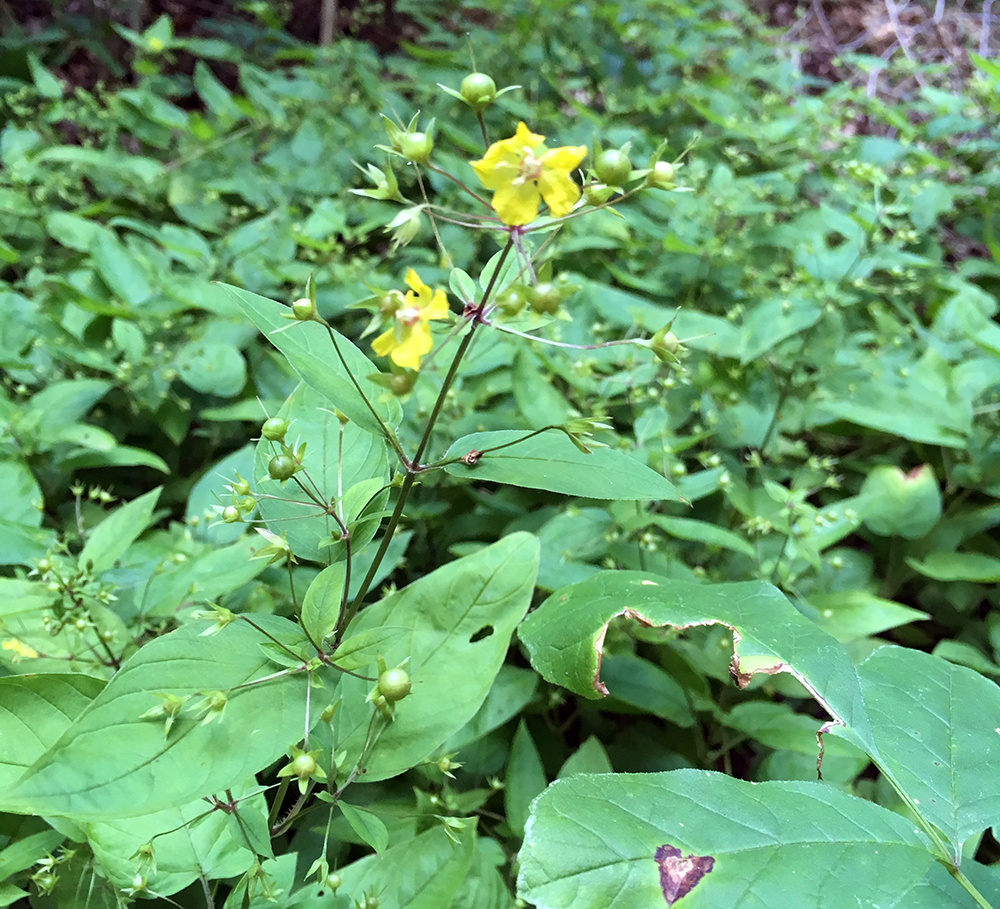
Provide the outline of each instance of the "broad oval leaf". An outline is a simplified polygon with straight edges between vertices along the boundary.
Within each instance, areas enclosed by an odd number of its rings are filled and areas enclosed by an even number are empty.
[[[269,478],[268,465],[273,456],[281,454],[280,446],[262,437],[258,442],[255,455],[254,491],[258,494],[259,512],[272,531],[284,533],[294,554],[301,558],[326,563],[342,560],[347,556],[339,525],[333,516],[323,511],[299,484],[299,480],[311,492],[332,503],[350,530],[353,552],[357,554],[376,532],[380,518],[359,520],[362,514],[379,513],[388,493],[378,491],[388,482],[388,463],[385,443],[380,435],[376,436],[351,422],[342,425],[323,396],[307,385],[301,383],[279,411],[279,416],[291,422],[285,442],[294,449],[305,443],[304,470],[283,483]]]
[[[794,907],[798,909],[975,909],[973,900],[932,857],[928,842],[906,818],[822,783],[790,782],[751,783],[707,771],[680,770],[663,773],[578,775],[556,781],[534,803],[519,861],[518,895],[540,909],[627,909],[680,906],[684,909],[748,909],[752,907]]]
[[[398,399],[386,389],[371,381],[369,376],[378,369],[353,343],[333,330],[328,331],[316,322],[290,322],[282,317],[291,311],[269,299],[239,288],[223,284],[222,288],[234,297],[240,308],[274,346],[284,353],[292,366],[307,384],[336,406],[360,427],[379,436],[383,432],[373,412],[389,429],[396,429],[402,417],[402,409]]]
[[[178,892],[200,876],[210,879],[232,877],[245,872],[255,859],[232,816],[215,809],[201,798],[184,805],[161,810],[152,814],[83,824],[89,845],[108,878],[121,888],[130,886],[137,869],[136,852],[144,844],[152,842],[155,858],[155,867],[147,869],[147,882],[151,891],[163,896]],[[267,808],[261,788],[251,782],[231,788],[232,796],[239,801],[238,816],[244,825],[266,826]]]
[[[100,692],[106,684],[103,680],[76,673],[11,676],[0,680],[0,791],[6,790],[58,739],[69,725]]]
[[[953,861],[960,863],[964,841],[1000,821],[1000,687],[976,672],[914,649],[886,646],[875,651],[858,669],[867,710],[881,757],[880,765],[913,803],[913,809],[947,836]]]
[[[473,717],[483,702],[503,662],[512,634],[530,604],[538,562],[538,540],[526,533],[515,533],[472,555],[447,564],[396,593],[366,608],[349,624],[348,637],[383,627],[401,631],[386,642],[382,653],[388,667],[409,659],[407,668],[412,680],[412,693],[397,704],[394,719],[379,739],[365,764],[366,772],[358,782],[372,782],[395,776],[423,760]],[[364,701],[372,682],[345,675],[337,686],[343,702],[334,719],[336,747],[348,750],[347,766],[351,766],[361,753],[373,707]],[[358,668],[364,675],[374,675],[375,659],[371,657],[366,670]]]
[[[479,452],[499,446],[509,446],[496,451],[487,451],[476,458],[468,458],[472,465],[460,460],[444,467],[447,472],[458,478],[505,483],[516,486],[547,490],[568,495],[611,500],[660,500],[681,501],[681,497],[672,483],[639,461],[619,451],[597,447],[588,453],[579,450],[562,431],[548,431],[526,438],[524,432],[513,430],[472,433],[455,441],[448,449],[444,459],[462,458],[472,452]]]
[[[723,624],[734,630],[734,656],[730,670],[735,681],[744,686],[755,673],[791,672],[833,716],[834,721],[850,728],[854,741],[872,756],[876,754],[856,672],[845,647],[798,612],[774,586],[760,582],[703,585],[676,581],[639,571],[604,571],[588,579],[555,592],[522,622],[517,635],[527,647],[532,664],[547,680],[594,700],[609,693],[600,679],[601,650],[609,621],[620,614],[649,626],[669,625],[681,628],[709,624]]]
[[[245,779],[274,761],[302,736],[307,700],[305,675],[287,675],[237,690],[233,688],[274,673],[274,666],[259,646],[267,637],[248,623],[237,619],[215,635],[204,635],[206,623],[188,625],[143,646],[16,784],[0,793],[0,809],[12,812],[84,817],[89,820],[137,816],[184,804]],[[305,646],[305,637],[296,625],[278,616],[254,615],[254,621],[271,636],[294,648]],[[163,719],[142,715],[159,705],[163,694],[189,697],[167,736]],[[222,690],[230,693],[222,717],[205,725],[195,708],[203,695]]]

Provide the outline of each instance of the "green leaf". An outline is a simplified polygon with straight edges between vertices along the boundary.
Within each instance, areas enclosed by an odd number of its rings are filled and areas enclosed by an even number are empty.
[[[942,502],[941,495],[932,467],[925,465],[905,474],[897,466],[883,465],[874,468],[865,479],[859,497],[863,505],[865,526],[874,533],[883,536],[899,535],[907,539],[919,539],[930,531],[942,515]]]
[[[744,324],[740,341],[740,361],[743,366],[758,358],[786,338],[810,328],[818,322],[822,314],[822,307],[803,299],[780,299],[776,298],[758,303],[751,311]]]
[[[519,858],[518,895],[540,909],[624,909],[678,904],[686,909],[746,909],[751,906],[808,909],[895,909],[974,909],[972,899],[933,858],[923,837],[906,818],[821,783],[791,782],[751,783],[707,771],[682,770],[651,774],[579,775],[555,781],[535,803]],[[688,870],[690,889],[684,897],[668,886]],[[684,857],[699,856],[698,868],[671,861],[670,848]]]
[[[62,245],[80,252],[87,252],[92,246],[97,235],[106,229],[98,222],[69,212],[55,211],[50,213],[46,219],[46,229],[50,236]]]
[[[98,574],[111,567],[115,561],[123,555],[148,525],[160,494],[162,487],[157,488],[115,510],[91,531],[79,556],[79,563],[84,566],[92,562],[94,572]]]
[[[448,909],[512,909],[514,903],[503,877],[497,867],[506,864],[506,856],[498,847],[495,853],[489,844],[496,844],[495,840],[479,837],[471,865]]]
[[[319,643],[334,630],[341,605],[344,585],[346,581],[346,563],[340,562],[329,566],[319,573],[309,586],[302,603],[301,612],[301,623],[306,632],[314,642]]]
[[[755,553],[753,546],[736,533],[708,522],[684,518],[660,515],[645,515],[642,520],[659,527],[674,538],[703,543],[707,545],[727,549],[753,557]]]
[[[42,521],[42,512],[39,507],[43,502],[41,490],[32,472],[26,464],[19,460],[1,460],[0,465],[0,487],[3,491],[5,506],[3,513],[5,520],[38,528]]]
[[[814,621],[821,628],[842,642],[851,641],[878,634],[889,629],[930,618],[928,614],[889,600],[878,597],[864,590],[851,590],[810,595],[807,602],[817,610]]]
[[[582,773],[592,774],[612,772],[613,768],[605,750],[599,739],[591,734],[583,743],[564,763],[558,773],[556,778],[563,778]]]
[[[405,628],[374,628],[346,637],[336,649],[330,659],[339,668],[350,671],[372,664],[376,659],[379,652],[384,649],[386,643],[401,634],[405,633]]]
[[[337,501],[336,507],[350,530],[353,553],[357,554],[378,530],[379,518],[356,523],[367,505],[377,514],[384,505],[388,493],[375,494],[388,482],[388,463],[386,447],[381,435],[374,435],[351,421],[343,426],[321,394],[305,384],[300,384],[277,414],[291,423],[286,441],[295,448],[305,443],[304,471],[296,475],[311,492],[320,494],[326,502]],[[254,491],[258,494],[259,512],[272,531],[284,533],[293,552],[298,557],[324,563],[338,561],[347,556],[339,525],[333,516],[324,512],[294,479],[281,484],[268,476],[268,463],[281,449],[275,444],[261,437],[255,452]]]
[[[225,119],[238,120],[243,118],[244,113],[234,101],[230,92],[214,75],[212,71],[203,61],[199,60],[196,64],[193,77],[193,83],[196,90],[210,112],[217,117]]]
[[[540,429],[546,426],[564,423],[573,417],[575,413],[561,393],[554,387],[547,374],[538,368],[538,359],[523,347],[516,355],[511,374],[513,392],[518,408],[531,428]]]
[[[61,98],[63,93],[62,82],[43,67],[35,54],[29,52],[26,56],[29,69],[36,90],[44,97],[50,99]]]
[[[0,878],[8,878],[20,871],[24,871],[53,851],[66,839],[65,834],[51,829],[37,832],[12,843],[0,851]]]
[[[139,308],[153,296],[153,290],[146,272],[139,264],[129,251],[112,233],[103,231],[95,235],[90,251],[98,274],[114,295],[124,301],[132,308]]]
[[[458,268],[453,268],[449,277],[449,288],[454,295],[465,304],[474,303],[476,296],[476,285],[474,280],[464,271]]]
[[[614,500],[681,500],[673,484],[642,463],[619,451],[596,448],[589,453],[581,452],[561,431],[547,431],[495,452],[484,453],[472,467],[461,461],[447,465],[444,469],[453,476],[478,481],[490,481],[584,497]],[[444,459],[460,458],[471,452],[508,444],[526,436],[523,432],[511,430],[475,433],[458,439],[448,449]]]
[[[196,515],[199,525],[197,537],[216,544],[231,543],[247,532],[244,524],[227,524],[220,522],[211,527],[216,517],[210,506],[231,504],[231,494],[225,487],[235,482],[237,473],[249,480],[253,479],[255,448],[254,444],[248,444],[211,465],[200,477],[191,489],[187,500],[186,517],[189,522]],[[259,409],[254,417],[261,415]]]
[[[631,653],[613,653],[604,655],[601,665],[601,674],[611,696],[645,712],[651,713],[684,728],[690,728],[694,722],[687,697],[683,688],[675,678],[653,663]]]
[[[984,583],[1000,583],[1000,559],[978,553],[938,552],[929,553],[923,560],[907,558],[907,564],[916,571],[925,576],[942,582],[959,581],[968,581]]]
[[[10,616],[42,609],[51,605],[56,598],[58,594],[48,589],[47,583],[40,581],[29,581],[16,578],[0,577],[0,617]]]
[[[518,714],[534,697],[538,683],[538,676],[534,671],[505,664],[500,669],[487,696],[474,716],[444,744],[443,751],[456,751],[496,729]]]
[[[307,384],[325,398],[328,406],[335,405],[361,428],[378,436],[382,436],[382,430],[365,401],[366,399],[384,424],[394,430],[401,422],[402,412],[398,398],[386,389],[371,381],[369,377],[376,369],[371,360],[348,340],[335,332],[331,332],[344,361],[340,359],[326,330],[317,323],[292,323],[283,318],[290,310],[271,300],[232,286],[222,284],[221,288],[233,296],[242,310],[275,347],[285,354],[293,367]]]
[[[202,876],[211,879],[234,877],[246,871],[255,859],[241,835],[234,836],[230,816],[200,799],[142,816],[87,823],[83,825],[91,849],[109,879],[119,888],[129,887],[136,872],[136,851],[145,844],[152,842],[156,867],[146,872],[148,889],[165,897],[177,892]],[[246,822],[253,813],[266,824],[267,806],[259,786],[250,781],[246,784],[229,787],[234,798],[238,800],[240,818]]]
[[[359,903],[365,893],[376,894],[381,906],[402,909],[442,909],[450,906],[453,897],[464,879],[472,859],[475,845],[475,820],[467,820],[465,829],[459,833],[457,844],[451,841],[442,827],[438,826],[387,850],[380,855],[367,856],[339,870],[342,886],[337,895],[346,894]],[[296,900],[296,905],[304,909],[320,909],[331,906],[327,895],[306,901]],[[319,885],[309,889],[313,893],[324,888]]]
[[[637,571],[604,571],[591,578],[552,593],[520,626],[517,634],[526,647],[532,664],[544,678],[590,700],[609,693],[600,678],[601,649],[608,624],[613,617],[623,615],[654,627],[666,625],[683,628],[694,625],[723,624],[734,630],[734,656],[730,672],[740,685],[747,685],[754,673],[790,672],[811,692],[837,722],[846,725],[868,753],[876,754],[856,672],[843,646],[800,614],[776,588],[761,582],[704,585],[680,582]]]
[[[181,347],[176,356],[175,364],[182,381],[192,389],[203,394],[211,394],[228,398],[238,395],[246,383],[247,375],[246,362],[238,349],[229,344],[204,340],[190,342]]]
[[[368,772],[358,781],[372,782],[392,777],[422,761],[473,717],[486,697],[504,659],[513,631],[530,604],[538,560],[538,542],[528,533],[514,533],[472,555],[447,564],[359,613],[348,628],[348,636],[380,628],[400,628],[406,631],[393,639],[382,653],[388,667],[409,659],[407,670],[412,678],[412,693],[397,705],[395,717],[378,741],[365,765]],[[363,702],[372,684],[362,679],[343,677],[337,687],[343,702],[334,719],[336,742],[348,751],[349,763],[358,759],[368,727],[372,706]],[[374,658],[370,664],[368,675],[374,675]]]
[[[130,446],[119,445],[108,451],[95,451],[77,450],[61,460],[59,465],[67,472],[96,467],[105,467],[114,466],[118,467],[145,466],[167,474],[172,472],[164,460],[152,452]]]
[[[945,835],[951,847],[953,861],[960,864],[964,840],[1000,822],[1000,790],[994,783],[1000,776],[1000,688],[975,671],[914,649],[887,646],[877,649],[859,668],[866,709],[872,724],[875,741],[882,756],[880,764],[912,802],[916,811]]]
[[[58,438],[63,427],[80,420],[101,397],[112,387],[110,382],[94,379],[53,381],[31,399],[24,411],[18,426],[19,433],[35,437],[42,446],[48,446],[51,440]]]
[[[508,824],[516,837],[523,837],[531,803],[545,788],[547,782],[540,756],[525,722],[522,717],[513,739],[504,779],[504,801]]]
[[[21,888],[9,883],[0,883],[0,907],[6,907],[19,900],[28,898],[30,894]]]
[[[278,758],[302,736],[307,701],[306,680],[302,675],[284,675],[264,683],[232,690],[275,671],[259,645],[268,639],[246,622],[237,620],[214,635],[202,635],[212,625],[198,622],[151,641],[138,651],[15,786],[0,792],[0,810],[81,817],[91,820],[137,816],[185,804],[198,797],[223,790],[235,780],[244,780]],[[300,629],[285,618],[255,614],[254,621],[274,637],[293,648],[307,645]],[[216,691],[230,692],[221,720],[204,725],[191,709],[204,694]],[[162,694],[189,697],[167,736],[162,718],[142,716],[160,704]]]
[[[0,790],[7,790],[51,746],[55,743],[69,725],[99,693],[105,685],[103,680],[80,674],[15,675],[0,680]]]
[[[348,822],[361,841],[367,844],[379,854],[384,853],[388,845],[389,835],[385,824],[375,815],[371,812],[348,804],[341,799],[338,804]]]

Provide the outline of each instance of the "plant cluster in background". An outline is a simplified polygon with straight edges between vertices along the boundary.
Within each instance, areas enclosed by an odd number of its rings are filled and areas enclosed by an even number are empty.
[[[507,909],[518,898],[536,906],[738,905],[749,896],[794,905],[1000,907],[997,731],[1000,727],[1000,362],[997,156],[1000,68],[974,43],[967,80],[915,58],[887,68],[844,47],[835,65],[860,76],[830,85],[802,72],[799,54],[737,2],[523,3],[398,6],[408,40],[392,55],[350,37],[321,48],[291,40],[277,20],[215,22],[214,37],[181,37],[167,18],[117,34],[131,48],[130,69],[110,84],[76,88],[52,74],[65,61],[56,35],[5,39],[12,63],[0,80],[0,470],[9,506],[0,522],[0,835],[0,905],[107,907],[148,897],[184,906]]]

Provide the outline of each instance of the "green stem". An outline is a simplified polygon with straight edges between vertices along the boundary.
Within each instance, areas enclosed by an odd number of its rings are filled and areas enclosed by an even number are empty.
[[[387,426],[368,399],[346,361],[339,347],[336,334],[331,326],[325,320],[321,323],[326,329],[339,360],[355,388],[379,426],[384,436],[399,458],[405,461],[403,453],[394,432]]]
[[[430,170],[450,180],[466,193],[486,207],[492,209],[491,204],[465,185],[462,181],[446,171],[432,164],[428,163],[424,165]]]
[[[281,804],[283,803],[290,781],[290,777],[281,778],[277,792],[268,817],[268,825],[269,829],[273,828],[280,814]]]
[[[479,457],[520,444],[531,438],[553,429],[560,429],[559,425],[551,425],[529,432],[515,440],[495,446],[477,451]],[[448,465],[462,461],[468,456],[464,455],[432,463],[424,466],[424,470],[438,469]]]
[[[450,366],[436,400],[412,461],[401,457],[406,473],[393,510],[371,565],[349,609],[339,617],[334,639],[334,649],[339,645],[348,626],[359,610],[384,557],[403,512],[404,507],[418,473],[425,469],[419,464],[428,444],[434,427],[463,358],[471,343],[486,306],[489,301],[505,261],[514,245],[510,236],[477,308],[470,318],[469,330],[462,340]]]

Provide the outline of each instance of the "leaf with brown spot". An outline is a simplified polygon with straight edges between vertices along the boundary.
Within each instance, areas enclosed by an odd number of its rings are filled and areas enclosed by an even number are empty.
[[[713,870],[715,860],[713,856],[682,855],[681,850],[668,844],[657,847],[654,857],[659,868],[661,888],[668,907],[690,892],[702,879],[707,874]]]

